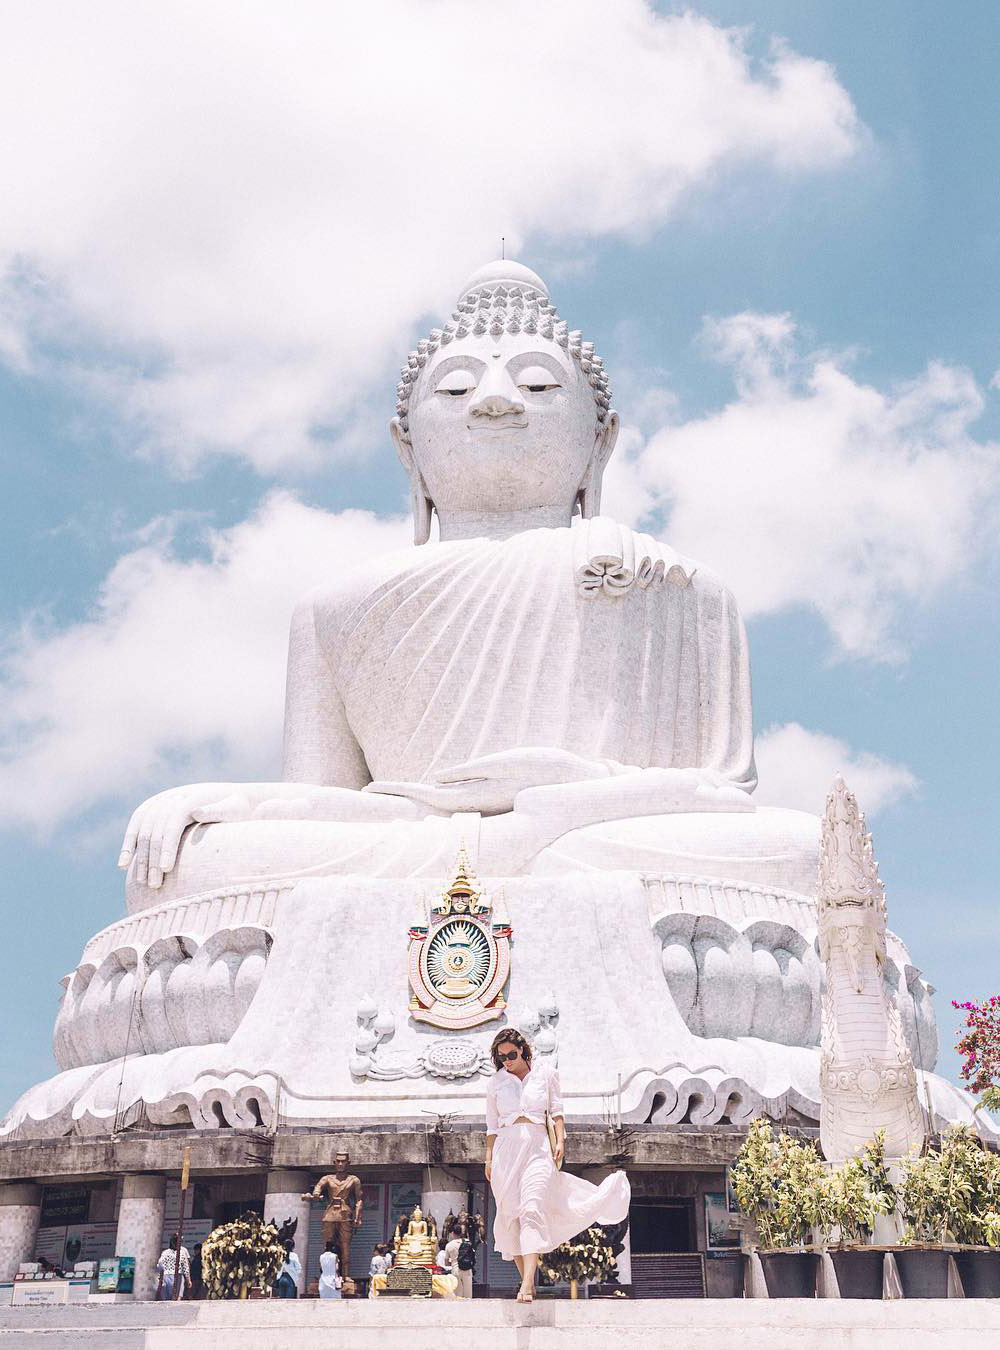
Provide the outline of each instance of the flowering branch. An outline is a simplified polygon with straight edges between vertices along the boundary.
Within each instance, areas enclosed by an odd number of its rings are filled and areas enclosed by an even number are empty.
[[[982,1098],[977,1109],[1000,1110],[1000,995],[994,995],[980,1003],[952,1001],[955,1008],[966,1012],[966,1033],[957,1041],[956,1048],[965,1059],[960,1071],[962,1077],[969,1085],[969,1091]]]

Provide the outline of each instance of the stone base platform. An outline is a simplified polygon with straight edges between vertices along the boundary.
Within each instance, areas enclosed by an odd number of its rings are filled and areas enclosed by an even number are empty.
[[[495,1350],[658,1350],[703,1350],[707,1346],[739,1346],[741,1350],[894,1350],[953,1350],[973,1344],[1000,1345],[1000,1300],[883,1302],[819,1300],[646,1300],[540,1301],[527,1308],[508,1300],[436,1301],[382,1300],[376,1301],[263,1301],[161,1305],[0,1310],[0,1350],[8,1346],[42,1350],[283,1350],[440,1350],[448,1345]]]

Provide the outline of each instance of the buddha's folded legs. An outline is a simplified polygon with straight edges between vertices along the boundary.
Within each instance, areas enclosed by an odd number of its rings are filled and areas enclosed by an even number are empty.
[[[549,875],[596,870],[666,872],[733,880],[815,894],[820,822],[803,812],[764,808],[753,812],[682,813],[633,817],[547,835],[544,820],[522,818],[517,811],[483,818],[474,813],[427,817],[417,821],[363,822],[280,820],[210,824],[192,827],[183,839],[175,868],[156,891],[137,883],[130,871],[125,891],[130,913],[220,888],[260,888],[312,876],[341,875],[434,879],[446,875],[459,846],[464,843],[480,876]]]
[[[534,874],[554,875],[585,870],[634,870],[653,874],[668,873],[742,882],[815,896],[817,885],[820,819],[804,812],[775,808],[762,808],[753,813],[683,814],[638,817],[599,824],[567,832],[538,854],[528,870]]]

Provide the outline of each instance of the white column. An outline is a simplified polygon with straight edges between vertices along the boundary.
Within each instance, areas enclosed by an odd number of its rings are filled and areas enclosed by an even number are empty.
[[[309,1222],[311,1206],[310,1200],[302,1198],[303,1194],[311,1191],[314,1183],[311,1173],[298,1171],[276,1170],[268,1174],[266,1196],[264,1204],[264,1217],[266,1222],[274,1221],[279,1228],[287,1219],[298,1219],[298,1225],[294,1236],[295,1250],[302,1267],[302,1273],[298,1282],[298,1293],[301,1298],[305,1293],[308,1252]]]
[[[19,1265],[33,1260],[40,1215],[41,1199],[41,1188],[33,1183],[13,1183],[0,1186],[0,1280],[12,1280]]]
[[[163,1249],[165,1178],[159,1175],[131,1175],[124,1178],[114,1253],[119,1256],[133,1256],[136,1262],[135,1271],[134,1296],[136,1300],[147,1300],[155,1297],[157,1282],[155,1268],[160,1254]]]
[[[449,1171],[442,1167],[430,1167],[425,1170],[421,1201],[421,1208],[425,1216],[432,1214],[437,1224],[439,1239],[442,1233],[444,1221],[450,1211],[456,1215],[462,1210],[468,1208],[468,1184],[464,1176]]]

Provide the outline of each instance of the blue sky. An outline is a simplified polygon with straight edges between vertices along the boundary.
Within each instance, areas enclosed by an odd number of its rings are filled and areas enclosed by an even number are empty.
[[[512,4],[507,21],[531,41],[478,45],[470,6],[389,4],[383,48],[303,4],[294,31],[258,11],[219,4],[209,28],[183,3],[158,20],[110,3],[99,35],[41,3],[8,11],[10,63],[1,113],[20,133],[0,154],[6,222],[0,223],[0,436],[4,467],[4,755],[0,762],[0,864],[6,912],[4,1103],[54,1070],[49,1044],[62,975],[74,968],[87,937],[123,914],[116,843],[131,808],[155,790],[201,777],[271,776],[279,731],[285,614],[328,557],[406,538],[407,487],[386,435],[397,366],[415,335],[447,312],[467,272],[496,253],[499,242],[547,277],[561,313],[598,344],[626,427],[605,505],[659,533],[726,576],[749,618],[763,793],[817,812],[832,768],[843,767],[870,815],[893,925],[936,988],[944,1072],[955,1073],[953,998],[983,995],[997,988],[993,881],[1000,867],[996,773],[998,403],[996,183],[1000,145],[993,62],[1000,18],[985,4],[955,15],[931,3],[709,3],[681,19],[631,0],[616,7]]]

